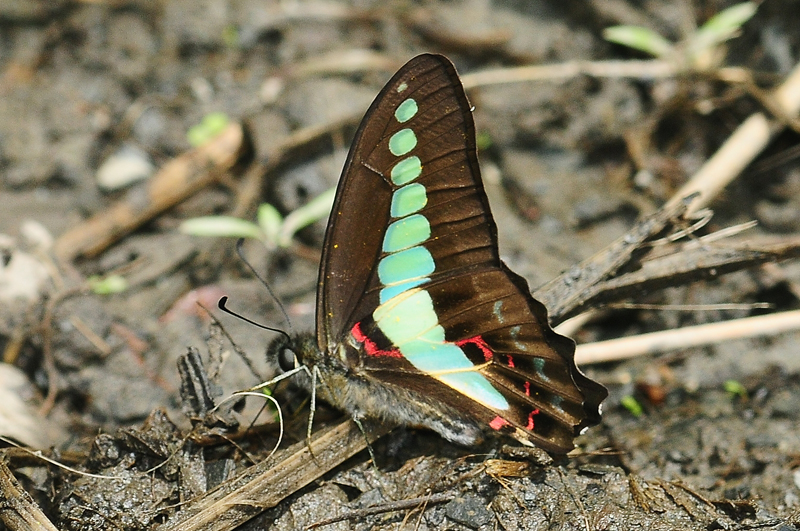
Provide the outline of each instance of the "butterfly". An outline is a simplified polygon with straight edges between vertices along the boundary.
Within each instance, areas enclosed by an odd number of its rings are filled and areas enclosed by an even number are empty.
[[[574,342],[549,328],[545,306],[533,299],[526,281],[506,267],[499,257],[496,228],[480,176],[471,106],[453,64],[444,55],[424,54],[413,58],[396,73],[375,99],[358,129],[343,170],[325,235],[318,281],[315,334],[277,337],[267,349],[285,372],[303,365],[309,370],[299,373],[300,386],[315,387],[317,396],[356,419],[373,419],[429,428],[451,442],[469,446],[482,442],[486,433],[498,432],[555,453],[566,453],[574,448],[573,438],[585,428],[600,422],[600,403],[608,395],[604,387],[583,375],[574,364]]]

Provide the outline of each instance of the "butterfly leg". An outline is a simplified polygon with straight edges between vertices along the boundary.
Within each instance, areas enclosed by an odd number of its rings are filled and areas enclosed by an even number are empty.
[[[316,407],[316,397],[317,379],[319,375],[320,382],[324,383],[319,372],[319,367],[315,365],[311,371],[311,393],[309,417],[307,431],[306,444],[313,459],[316,459],[312,449],[311,442],[313,423]]]
[[[358,427],[365,439],[367,449],[376,472],[380,475],[379,469],[373,449],[370,443],[368,435],[359,417],[355,415],[351,418]]]

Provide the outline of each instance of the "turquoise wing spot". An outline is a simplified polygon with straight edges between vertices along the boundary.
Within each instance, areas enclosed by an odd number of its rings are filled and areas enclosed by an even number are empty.
[[[490,408],[501,410],[505,410],[509,409],[509,404],[502,394],[496,390],[484,376],[477,372],[457,372],[448,374],[436,375],[437,379],[466,396]]]
[[[393,167],[390,173],[391,178],[393,183],[398,186],[401,186],[414,180],[420,176],[422,171],[421,161],[416,155],[402,160]]]
[[[389,140],[389,151],[396,156],[401,156],[407,154],[416,147],[417,139],[415,134],[411,129],[407,128],[399,131],[392,135]]]
[[[427,219],[423,216],[419,214],[415,214],[390,223],[385,234],[383,242],[383,251],[387,253],[394,253],[412,247],[419,245],[429,239],[431,235],[431,228]]]
[[[430,294],[424,290],[417,288],[391,299],[374,310],[373,318],[383,333],[398,348],[405,343],[415,339],[438,326],[438,318],[435,312]]]
[[[393,218],[397,218],[404,217],[419,211],[427,205],[427,197],[425,187],[418,183],[413,183],[395,190],[392,199],[390,213]]]
[[[424,278],[415,279],[384,287],[380,292],[380,305],[401,294],[430,280],[425,276]]]
[[[493,309],[493,313],[498,322],[502,324],[505,320],[502,314],[502,309],[503,303],[502,299],[495,302]]]
[[[551,401],[551,405],[559,412],[563,414],[566,414],[562,406],[563,400],[562,396],[554,395]]]
[[[432,342],[418,338],[407,342],[400,346],[400,351],[408,361],[418,369],[427,373],[432,373],[470,369],[474,366],[460,348],[452,343]],[[441,375],[436,375],[437,379]],[[440,330],[442,327],[437,325]]]
[[[427,276],[434,272],[435,268],[433,257],[427,249],[421,246],[417,246],[385,256],[378,264],[378,275],[381,282],[384,286],[398,283]]]
[[[395,118],[401,123],[405,123],[416,115],[418,111],[418,105],[414,99],[407,99],[401,103],[398,107],[395,112]]]
[[[548,383],[551,379],[544,374],[545,359],[536,357],[532,360],[535,371],[537,375],[541,380]]]
[[[528,346],[518,340],[519,334],[521,330],[521,326],[517,325],[510,329],[510,335],[514,340],[514,344],[517,349],[524,352],[528,352]]]
[[[408,87],[407,83],[403,82],[396,89],[398,93],[401,93],[405,91]]]

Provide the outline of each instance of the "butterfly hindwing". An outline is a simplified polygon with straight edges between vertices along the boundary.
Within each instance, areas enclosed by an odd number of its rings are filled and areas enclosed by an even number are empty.
[[[358,358],[351,367],[374,383],[405,390],[487,427],[558,452],[570,451],[575,433],[599,420],[599,405],[606,393],[604,388],[582,375],[573,362],[574,343],[550,330],[544,307],[531,297],[526,281],[507,269],[499,258],[496,229],[480,177],[471,109],[455,69],[444,56],[424,55],[412,59],[390,80],[373,103],[358,130],[342,176],[325,239],[317,303],[317,341],[322,352],[332,356],[339,344],[356,349]]]

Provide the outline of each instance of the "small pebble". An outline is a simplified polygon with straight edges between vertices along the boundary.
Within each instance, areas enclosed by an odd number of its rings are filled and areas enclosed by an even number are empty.
[[[107,192],[123,188],[148,178],[152,175],[155,169],[147,153],[134,146],[128,145],[122,147],[115,153],[105,160],[97,170],[96,179],[99,187]]]

